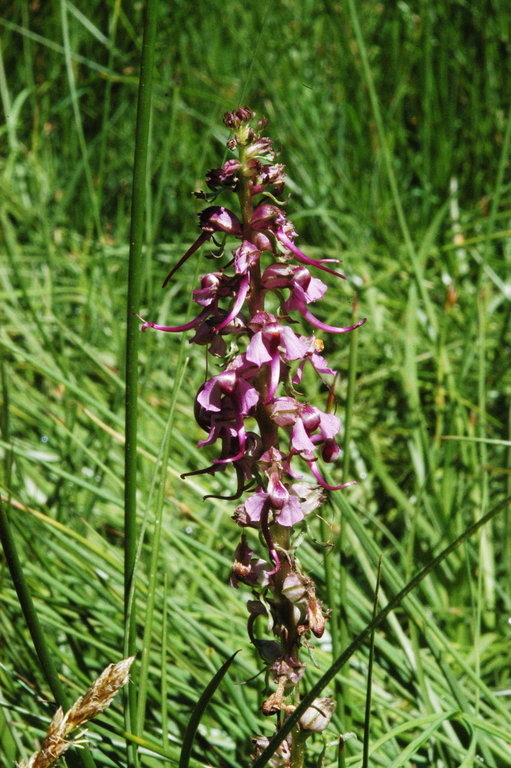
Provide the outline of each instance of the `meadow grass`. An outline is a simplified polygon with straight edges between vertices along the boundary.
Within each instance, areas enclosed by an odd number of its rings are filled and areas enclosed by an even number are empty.
[[[194,189],[224,155],[223,112],[245,102],[266,116],[289,175],[289,213],[310,256],[341,256],[347,284],[330,281],[324,305],[330,324],[346,325],[354,309],[369,322],[349,338],[325,338],[327,358],[339,371],[337,411],[347,427],[344,462],[331,475],[359,480],[357,486],[331,495],[322,517],[306,526],[301,558],[333,612],[327,635],[313,647],[304,690],[308,690],[380,610],[448,545],[511,494],[511,456],[509,143],[511,134],[510,19],[505,3],[421,2],[417,4],[304,0],[243,4],[159,0],[139,312],[151,321],[178,324],[190,318],[190,290],[209,263],[201,256],[184,266],[164,292],[160,286],[167,272],[196,236]],[[2,516],[8,512],[12,537],[47,649],[65,697],[74,700],[108,663],[122,659],[125,639],[124,454],[125,349],[131,190],[138,74],[142,42],[142,3],[28,3],[11,3],[1,18],[0,97],[5,118],[1,129],[0,219]],[[229,587],[228,576],[238,532],[232,522],[233,503],[202,496],[233,491],[230,474],[180,479],[179,474],[206,466],[208,456],[195,445],[203,436],[193,419],[193,397],[204,376],[204,356],[186,338],[148,333],[139,339],[138,394],[137,550],[135,554],[136,662],[132,676],[134,713],[127,733],[120,698],[90,729],[89,766],[127,766],[126,743],[138,746],[138,762],[143,768],[178,763],[185,731],[199,696],[228,657],[241,648],[204,712],[191,753],[191,766],[249,766],[250,736],[272,731],[258,711],[265,680],[246,636],[246,592]],[[374,650],[369,636],[329,686],[340,704],[324,743],[318,736],[312,751],[324,765],[508,768],[511,763],[510,695],[511,533],[508,509],[503,509],[426,577],[374,631]],[[5,559],[0,562],[0,764],[28,758],[47,729],[58,693],[33,644]],[[311,375],[304,384],[318,399],[327,398]],[[339,754],[338,736],[353,733]],[[375,601],[375,588],[381,555],[381,584]],[[370,661],[371,707],[366,710]]]

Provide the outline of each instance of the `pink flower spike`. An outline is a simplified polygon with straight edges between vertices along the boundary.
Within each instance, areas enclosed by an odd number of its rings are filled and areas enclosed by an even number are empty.
[[[327,483],[321,475],[317,469],[315,461],[307,461],[311,472],[319,483],[319,485],[326,489],[331,491],[338,490],[357,484],[357,481],[351,481],[338,486],[332,486]]]

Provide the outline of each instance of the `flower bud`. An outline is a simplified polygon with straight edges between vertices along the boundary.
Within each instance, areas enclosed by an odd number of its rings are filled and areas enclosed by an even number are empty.
[[[255,209],[252,215],[250,223],[251,227],[256,230],[263,230],[268,228],[274,224],[275,220],[280,213],[277,207],[268,203],[263,203]]]
[[[210,189],[215,190],[222,187],[229,187],[235,190],[238,180],[237,172],[239,169],[241,164],[238,160],[230,159],[220,168],[211,169],[206,176],[206,182],[210,188]]]
[[[337,443],[332,439],[326,439],[321,449],[321,453],[322,457],[325,462],[330,462],[334,461],[339,457],[340,453],[340,449]]]
[[[285,578],[282,589],[282,594],[292,603],[296,603],[304,599],[306,592],[306,588],[303,581],[297,573],[291,573]]]
[[[223,231],[229,234],[241,235],[241,225],[236,215],[226,208],[222,206],[210,206],[199,213],[199,226],[206,232],[214,232]]]
[[[271,506],[274,510],[280,510],[283,508],[289,497],[289,492],[283,484],[280,479],[277,472],[271,472],[269,477],[268,490],[268,494]]]
[[[301,419],[304,425],[306,431],[309,435],[318,428],[320,424],[320,416],[316,408],[312,406],[307,405],[303,407],[301,414]]]
[[[325,730],[329,724],[335,709],[335,705],[334,700],[330,697],[316,698],[312,704],[305,712],[299,720],[299,724],[304,731],[315,732],[321,732]]]
[[[274,754],[269,760],[268,765],[272,768],[288,768],[291,757],[290,744],[286,738],[279,746]],[[255,752],[253,757],[257,758],[269,744],[269,739],[266,737],[261,736],[261,737],[252,738]]]
[[[255,112],[247,107],[242,107],[237,110],[225,113],[223,121],[226,127],[235,130],[239,128],[244,123],[250,122],[255,116]]]

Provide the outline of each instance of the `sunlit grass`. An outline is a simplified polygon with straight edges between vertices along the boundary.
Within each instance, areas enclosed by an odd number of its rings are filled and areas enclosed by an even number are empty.
[[[308,525],[301,557],[338,616],[342,594],[349,639],[371,621],[378,559],[383,556],[379,609],[453,539],[510,493],[510,190],[508,183],[510,77],[507,9],[496,4],[490,13],[452,1],[426,5],[305,3],[223,4],[220,13],[204,2],[162,8],[158,34],[140,313],[154,321],[184,323],[195,275],[208,267],[203,255],[183,268],[164,292],[161,279],[197,234],[191,193],[223,154],[220,115],[242,100],[268,116],[290,177],[289,213],[311,255],[341,256],[348,284],[330,283],[323,310],[332,324],[346,324],[356,293],[359,315],[369,319],[359,333],[348,473],[359,485],[331,498],[323,517]],[[123,550],[124,350],[131,177],[141,15],[116,1],[106,4],[15,4],[2,23],[0,98],[8,120],[0,129],[3,152],[0,168],[2,412],[1,417],[2,493],[27,582],[61,681],[71,699],[123,651]],[[247,593],[230,589],[228,575],[236,540],[232,503],[201,497],[231,488],[230,474],[179,479],[208,461],[195,445],[203,435],[193,419],[193,398],[204,376],[204,356],[181,338],[146,333],[140,340],[138,530],[143,532],[137,575],[138,660],[132,677],[146,704],[139,709],[141,766],[177,763],[183,734],[199,695],[228,656],[242,648],[205,713],[193,750],[194,765],[249,766],[250,736],[272,730],[257,710],[265,682],[245,633]],[[375,633],[369,766],[507,767],[511,764],[509,633],[511,610],[511,525],[503,512],[426,579]],[[0,600],[0,763],[10,766],[31,754],[53,715],[53,698],[32,645],[7,568],[2,560]],[[338,694],[350,705],[329,730],[324,765],[336,764],[338,734],[353,731],[344,751],[346,765],[361,767],[369,642],[340,673]],[[124,723],[119,699],[89,732],[96,766],[126,765]],[[350,346],[346,338],[325,338],[327,357],[339,371],[337,413],[345,419]],[[306,689],[333,661],[329,634],[313,651]],[[326,399],[311,375],[305,386]]]

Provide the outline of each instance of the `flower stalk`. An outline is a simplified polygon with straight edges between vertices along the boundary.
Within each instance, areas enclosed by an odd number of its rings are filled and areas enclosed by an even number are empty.
[[[344,334],[361,326],[365,319],[344,327],[330,326],[309,308],[326,294],[327,286],[313,272],[320,271],[345,279],[333,266],[335,259],[311,259],[295,243],[297,235],[278,198],[285,188],[284,166],[276,162],[271,140],[261,134],[267,123],[246,107],[225,115],[224,122],[232,134],[227,144],[235,157],[207,174],[206,180],[211,192],[197,195],[212,204],[221,193],[236,193],[239,205],[239,214],[221,205],[210,205],[199,214],[200,235],[165,280],[165,285],[182,263],[220,233],[239,242],[228,253],[228,263],[215,272],[204,275],[192,296],[201,309],[195,318],[182,326],[160,326],[144,321],[142,327],[168,332],[194,331],[191,342],[205,346],[218,363],[218,371],[203,384],[196,397],[194,416],[207,435],[198,445],[219,445],[219,452],[211,466],[186,475],[235,471],[237,492],[228,498],[241,499],[232,517],[242,531],[231,572],[231,585],[250,587],[248,632],[273,685],[261,707],[264,716],[276,718],[277,729],[295,709],[300,700],[299,687],[306,666],[299,654],[311,634],[321,638],[328,618],[311,579],[303,572],[296,554],[295,531],[322,503],[326,492],[351,486],[349,480],[332,486],[323,477],[321,464],[334,462],[341,453],[336,439],[342,426],[337,416],[312,404],[299,392],[305,367],[310,366],[332,393],[335,373],[321,354],[324,343],[315,336],[300,335],[294,330],[296,318],[326,333]],[[327,697],[314,701],[276,752],[271,764],[288,768],[302,768],[308,735],[326,729],[333,713],[333,701]],[[261,735],[253,739],[255,757],[265,749],[269,739]],[[264,623],[270,629],[271,639],[258,637]]]

